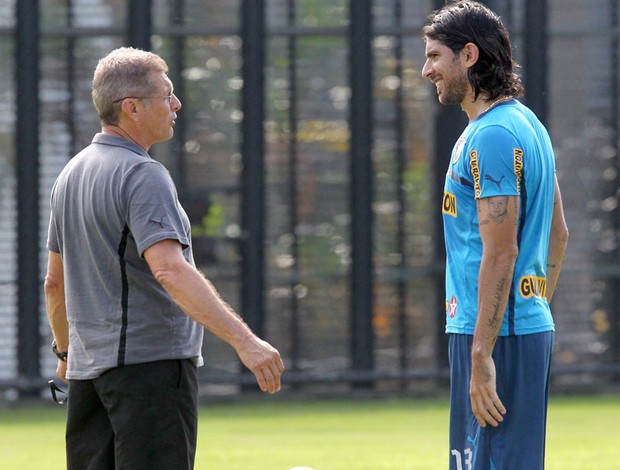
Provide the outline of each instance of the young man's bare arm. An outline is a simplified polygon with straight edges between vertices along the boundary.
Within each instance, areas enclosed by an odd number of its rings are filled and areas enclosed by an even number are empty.
[[[550,233],[549,245],[547,259],[547,274],[546,278],[547,294],[547,299],[550,303],[555,291],[560,273],[568,240],[569,234],[564,215],[561,194],[558,182],[556,177],[555,181],[554,202],[553,218]]]
[[[520,200],[515,196],[497,196],[478,200],[478,218],[483,250],[478,282],[478,304],[477,319],[472,348],[472,367],[470,387],[470,398],[473,413],[482,427],[488,424],[495,426],[503,420],[502,416],[506,411],[496,391],[496,372],[492,354],[503,319],[512,283],[515,262],[518,254],[517,235]]]

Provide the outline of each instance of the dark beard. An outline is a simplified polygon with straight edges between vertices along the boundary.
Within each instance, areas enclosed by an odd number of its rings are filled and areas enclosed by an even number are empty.
[[[441,103],[445,105],[460,105],[463,101],[468,91],[469,84],[467,80],[462,79],[450,84],[450,86],[444,86],[444,91],[441,97]],[[444,85],[448,85],[446,82]]]
[[[460,105],[466,97],[470,87],[469,81],[466,73],[460,73],[453,78],[450,82],[446,81],[444,76],[444,91],[440,101],[445,105]]]

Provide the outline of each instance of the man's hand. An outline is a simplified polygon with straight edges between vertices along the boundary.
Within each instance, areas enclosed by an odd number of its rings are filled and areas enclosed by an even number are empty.
[[[255,336],[251,336],[244,340],[237,348],[237,353],[243,363],[255,376],[261,390],[272,394],[278,392],[281,388],[281,375],[284,370],[284,366],[281,358],[279,352],[268,343]]]
[[[280,378],[284,368],[279,352],[268,343],[254,335],[240,317],[221,298],[211,283],[194,267],[189,264],[184,258],[181,244],[177,240],[167,239],[156,243],[145,250],[144,256],[155,278],[184,312],[211,332],[234,348],[243,364],[255,375],[261,390],[275,393],[281,389]]]
[[[472,365],[470,387],[470,400],[473,413],[481,427],[486,427],[487,424],[496,427],[503,421],[503,416],[506,412],[505,408],[496,392],[496,371],[494,362],[491,356],[481,357],[472,356]]]
[[[57,363],[56,373],[59,378],[64,382],[66,383],[67,382],[66,378],[67,366],[67,362],[59,359]]]

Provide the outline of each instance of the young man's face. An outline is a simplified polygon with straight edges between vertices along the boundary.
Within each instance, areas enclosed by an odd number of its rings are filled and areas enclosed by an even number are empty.
[[[461,63],[461,54],[455,53],[449,48],[437,40],[434,40],[427,37],[425,51],[426,61],[422,70],[422,75],[426,78],[430,79],[436,87],[439,101],[444,105],[461,104],[471,89],[467,76],[467,68]]]

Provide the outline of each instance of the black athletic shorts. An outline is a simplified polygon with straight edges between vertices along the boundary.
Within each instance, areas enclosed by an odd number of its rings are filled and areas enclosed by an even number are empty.
[[[94,380],[69,380],[67,428],[66,432],[67,470],[189,470],[193,468],[196,448],[197,427],[198,389],[197,368],[190,359],[184,360],[170,360],[128,365],[111,369]]]

